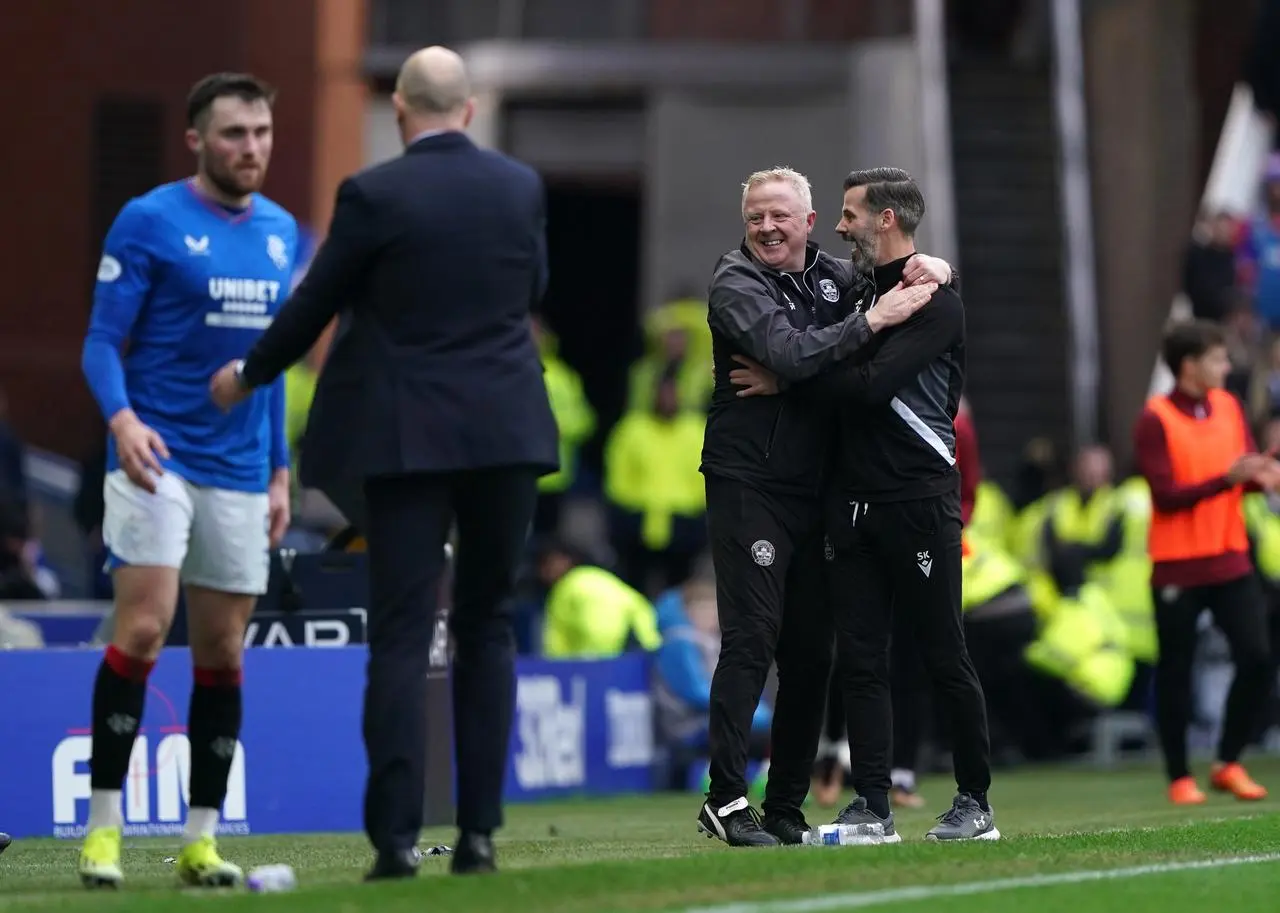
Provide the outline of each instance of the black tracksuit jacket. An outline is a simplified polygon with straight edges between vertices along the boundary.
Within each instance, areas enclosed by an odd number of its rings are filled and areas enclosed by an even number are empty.
[[[929,303],[902,324],[882,330],[843,365],[795,388],[788,400],[803,392],[809,399],[834,403],[837,441],[832,458],[831,492],[852,501],[870,503],[924,499],[958,491],[959,477],[956,466],[954,420],[963,386],[966,363],[964,304],[956,291],[950,286],[939,288]],[[875,268],[876,296],[885,293],[900,282],[907,257]]]
[[[701,468],[705,474],[743,482],[765,491],[813,497],[821,488],[831,430],[831,407],[822,397],[778,396],[739,397],[728,373],[740,366],[731,356],[741,354],[757,361],[789,383],[804,381],[843,363],[874,338],[861,311],[842,320],[856,301],[872,299],[870,280],[854,274],[849,261],[834,258],[810,242],[802,275],[779,272],[755,261],[745,244],[719,258],[709,290],[708,320],[712,334],[715,384],[707,421]]]

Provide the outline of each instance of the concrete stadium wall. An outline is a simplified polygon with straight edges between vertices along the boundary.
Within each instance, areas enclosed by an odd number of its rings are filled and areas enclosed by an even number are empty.
[[[1103,392],[1107,438],[1123,458],[1131,449],[1132,427],[1146,394],[1169,304],[1181,284],[1181,262],[1194,216],[1197,136],[1195,76],[1192,64],[1194,0],[1126,0],[1087,3],[1084,25],[1096,251],[1099,322],[1103,355]]]
[[[919,98],[920,80],[912,42],[887,38],[846,48],[768,49],[725,47],[663,50],[652,47],[545,52],[524,45],[516,55],[494,45],[475,48],[469,55],[482,104],[471,136],[556,173],[630,172],[640,176],[644,189],[643,301],[652,305],[672,286],[705,284],[717,257],[741,239],[740,184],[753,170],[788,163],[811,177],[818,216],[813,238],[832,251],[845,247],[835,233],[843,178],[851,168],[896,163],[920,175],[924,170]],[[593,84],[592,68],[613,94],[627,93],[644,99],[639,111],[504,110],[503,98],[553,100],[582,97],[581,86]],[[365,118],[365,161],[372,164],[400,153],[400,145],[388,96],[371,98]],[[919,237],[922,249],[929,249],[928,220]]]

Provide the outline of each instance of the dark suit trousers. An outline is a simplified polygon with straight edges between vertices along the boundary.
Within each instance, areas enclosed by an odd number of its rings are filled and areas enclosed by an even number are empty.
[[[369,764],[364,823],[374,848],[387,854],[415,847],[422,824],[426,760],[426,679],[446,542],[452,521],[457,520],[458,548],[450,626],[454,649],[452,684],[459,829],[487,834],[501,825],[503,783],[515,696],[515,651],[509,600],[536,504],[536,472],[527,467],[369,478],[365,483],[371,600],[368,633],[370,651],[363,728]]]

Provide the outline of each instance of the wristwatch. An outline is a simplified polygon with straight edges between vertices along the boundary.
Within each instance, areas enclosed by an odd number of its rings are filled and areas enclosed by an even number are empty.
[[[252,389],[244,374],[245,361],[242,359],[235,362],[234,377],[241,389],[247,392]]]

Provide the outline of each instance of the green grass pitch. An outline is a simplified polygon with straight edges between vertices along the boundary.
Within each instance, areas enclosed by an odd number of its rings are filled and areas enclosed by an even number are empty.
[[[365,885],[359,882],[371,852],[360,835],[261,836],[222,840],[223,855],[245,867],[286,862],[298,872],[299,889],[291,893],[197,892],[179,889],[171,866],[174,840],[125,840],[126,887],[117,892],[87,892],[75,877],[76,843],[49,840],[18,840],[0,859],[0,911],[55,910],[139,913],[167,910],[370,913],[445,911],[452,913],[604,913],[610,911],[697,911],[701,913],[815,913],[821,911],[870,910],[1008,913],[1171,913],[1220,909],[1243,913],[1280,910],[1280,797],[1247,804],[1217,794],[1199,808],[1177,808],[1166,803],[1162,778],[1150,765],[1111,771],[1076,768],[998,772],[991,796],[1004,841],[956,846],[925,843],[922,835],[950,800],[950,783],[934,777],[921,784],[930,810],[896,814],[904,842],[895,846],[731,849],[694,832],[699,796],[665,795],[608,800],[582,800],[512,807],[497,841],[501,874],[483,878],[447,878],[447,857],[427,857],[416,881]],[[1267,759],[1250,766],[1260,781],[1280,787],[1280,761]],[[451,831],[424,833],[424,844],[451,842]],[[830,816],[810,809],[811,824]]]

